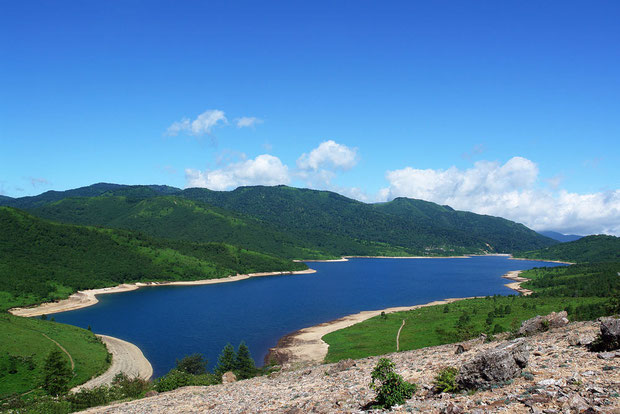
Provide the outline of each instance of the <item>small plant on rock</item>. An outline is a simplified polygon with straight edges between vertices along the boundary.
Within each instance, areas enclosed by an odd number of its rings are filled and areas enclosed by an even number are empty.
[[[454,393],[460,390],[459,389],[455,382],[455,379],[458,371],[455,367],[449,367],[442,370],[435,376],[434,381],[434,386],[438,393]]]
[[[379,407],[390,408],[395,405],[403,404],[407,399],[411,398],[413,394],[417,389],[417,385],[406,382],[401,376],[394,372],[395,364],[389,359],[385,358],[381,358],[373,370],[371,374],[372,381],[370,387],[377,392],[376,402]]]

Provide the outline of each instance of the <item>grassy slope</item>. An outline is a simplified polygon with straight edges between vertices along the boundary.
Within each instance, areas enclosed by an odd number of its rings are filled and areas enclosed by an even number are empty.
[[[72,326],[34,319],[22,318],[3,313],[0,317],[0,375],[0,399],[15,393],[23,393],[38,387],[42,379],[42,371],[45,357],[58,346],[41,334],[45,334],[59,343],[70,353],[75,363],[75,375],[71,382],[71,386],[79,385],[97,374],[105,371],[109,364],[106,360],[107,351],[104,345],[96,338],[92,332]],[[32,358],[32,366],[22,358],[16,365],[17,373],[9,373],[10,357]]]
[[[485,322],[488,314],[497,306],[511,306],[511,314],[494,318],[493,325],[498,324],[505,330],[510,330],[514,324],[535,316],[565,309],[568,303],[565,298],[533,298],[512,296],[510,297],[495,297],[488,299],[474,299],[461,301],[448,305],[449,313],[444,313],[445,305],[426,307],[415,310],[389,314],[385,320],[380,317],[375,317],[348,328],[331,333],[322,338],[330,346],[325,362],[334,362],[347,358],[358,358],[396,352],[396,335],[404,318],[406,322],[400,337],[400,350],[409,350],[455,342],[460,340],[440,333],[438,329],[450,332],[465,310],[471,315],[473,330],[484,333],[488,328]],[[596,298],[579,299],[579,304],[602,303],[604,299]],[[527,303],[528,308],[523,308],[523,303]],[[570,300],[574,307],[576,301]]]
[[[374,355],[379,355],[396,351],[395,338],[401,323],[405,318],[406,324],[401,334],[401,349],[406,350],[447,343],[456,342],[467,338],[459,335],[456,326],[459,319],[465,311],[471,317],[471,324],[466,331],[469,336],[475,336],[482,332],[493,332],[497,323],[499,331],[511,330],[526,319],[553,311],[567,310],[571,320],[591,319],[606,313],[609,301],[620,293],[620,279],[616,276],[620,268],[620,263],[607,263],[581,264],[566,267],[542,268],[525,271],[521,275],[532,280],[523,285],[535,292],[532,296],[512,296],[465,300],[449,305],[449,312],[444,313],[445,306],[436,306],[388,315],[388,320],[376,317],[339,331],[324,336],[323,340],[330,345],[326,361],[331,362],[346,358],[358,358]],[[486,321],[489,313],[496,308],[503,308],[510,305],[511,312],[500,317],[496,316],[489,326]]]

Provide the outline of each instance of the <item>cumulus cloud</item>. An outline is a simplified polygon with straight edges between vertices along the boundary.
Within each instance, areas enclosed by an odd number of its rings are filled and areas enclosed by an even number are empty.
[[[311,170],[316,171],[320,169],[331,169],[348,170],[355,166],[358,160],[357,152],[357,148],[350,148],[345,145],[339,144],[332,140],[328,140],[323,142],[309,153],[302,154],[297,161],[298,168],[302,170]]]
[[[226,124],[228,122],[224,112],[220,110],[207,110],[199,115],[193,120],[186,118],[184,118],[180,121],[175,122],[169,126],[166,132],[166,135],[175,136],[182,132],[184,132],[190,135],[197,136],[205,134],[210,134],[212,130],[218,123],[222,123]]]
[[[185,169],[186,178],[188,187],[202,187],[214,190],[227,190],[235,188],[239,186],[254,185],[269,185],[288,184],[290,181],[290,174],[287,166],[283,164],[279,158],[268,154],[258,155],[255,159],[245,160],[230,164],[220,169],[202,171],[191,169]]]
[[[535,163],[522,157],[514,157],[502,165],[496,162],[482,161],[476,162],[472,168],[462,170],[454,167],[444,170],[406,168],[387,172],[386,177],[390,185],[380,191],[380,197],[384,200],[389,200],[399,196],[417,198],[448,205],[457,209],[504,217],[522,223],[537,230],[554,230],[566,233],[588,234],[601,233],[620,235],[620,190],[586,194],[571,193],[564,190],[542,189],[537,186],[539,170]]]
[[[258,124],[263,123],[263,120],[260,119],[255,117],[241,117],[235,119],[237,128],[252,127]]]

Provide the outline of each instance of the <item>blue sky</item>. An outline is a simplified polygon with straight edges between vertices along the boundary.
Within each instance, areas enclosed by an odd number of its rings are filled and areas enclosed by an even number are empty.
[[[462,209],[511,218],[539,230],[550,229],[566,232],[620,234],[620,24],[620,3],[614,1],[478,2],[374,2],[366,1],[300,2],[177,1],[43,2],[0,0],[0,194],[16,197],[72,188],[103,181],[130,184],[161,184],[231,189],[239,185],[279,183],[332,190],[366,201],[383,201],[398,196],[421,198]]]

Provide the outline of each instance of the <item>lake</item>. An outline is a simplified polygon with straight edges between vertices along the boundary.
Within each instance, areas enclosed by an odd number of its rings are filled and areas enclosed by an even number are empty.
[[[99,304],[83,309],[55,314],[56,321],[87,328],[90,324],[94,332],[124,339],[140,347],[153,366],[155,377],[161,376],[175,366],[175,360],[196,352],[204,354],[208,358],[210,370],[215,364],[220,351],[229,341],[236,347],[243,340],[247,343],[257,364],[261,366],[269,348],[275,346],[281,337],[294,331],[362,311],[420,304],[445,298],[516,294],[513,290],[506,288],[503,284],[510,282],[500,276],[512,270],[522,270],[543,266],[556,266],[560,264],[540,261],[511,260],[504,256],[479,256],[481,257],[440,259],[381,259],[357,258],[344,262],[310,262],[309,266],[318,271],[314,274],[261,277],[230,283],[195,286],[168,286],[144,288],[135,291],[98,296]]]

